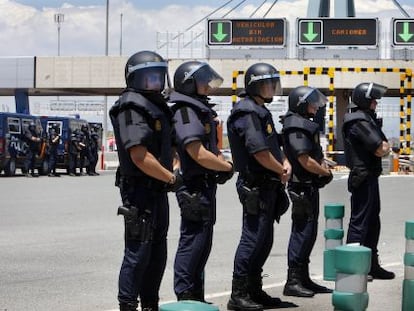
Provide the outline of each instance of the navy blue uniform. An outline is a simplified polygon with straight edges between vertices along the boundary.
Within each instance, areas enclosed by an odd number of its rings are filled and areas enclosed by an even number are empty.
[[[267,149],[281,164],[283,160],[283,154],[279,146],[278,139],[270,111],[264,106],[260,106],[248,97],[235,104],[227,121],[228,135],[233,157],[235,169],[239,174],[236,186],[240,201],[243,206],[243,224],[241,238],[235,255],[233,277],[257,277],[261,280],[262,268],[273,246],[274,220],[281,215],[279,202],[280,194],[279,189],[283,189],[277,174],[260,165],[254,157],[256,153]]]
[[[323,154],[319,138],[319,125],[316,123],[298,114],[289,111],[284,117],[283,126],[284,150],[287,157],[292,166],[292,177],[288,184],[288,190],[293,205],[292,210],[292,227],[288,250],[288,264],[289,268],[304,266],[308,265],[311,252],[314,246],[316,240],[317,234],[319,210],[319,191],[317,183],[318,175],[309,172],[302,167],[298,160],[299,156],[304,154],[308,155],[319,163],[323,161]]]
[[[351,193],[351,215],[347,238],[347,243],[359,243],[372,249],[372,256],[376,258],[378,251],[378,244],[380,232],[380,198],[378,182],[378,178],[382,170],[381,158],[374,155],[377,149],[386,139],[380,127],[375,121],[373,115],[367,112],[357,111],[345,115],[343,128],[345,147],[345,153],[347,165],[351,169],[348,181],[348,189]]]
[[[40,138],[40,136],[37,132],[36,129],[29,129],[29,128],[25,131],[24,136],[26,143],[27,141],[28,147],[25,162],[25,169],[27,174],[32,173],[30,174],[34,174],[34,170],[36,158],[36,156],[39,152],[41,143],[38,139]]]
[[[94,132],[91,133],[90,146],[91,157],[90,170],[90,174],[95,175],[100,175],[96,172],[96,168],[98,161],[99,141],[99,137],[98,133]]]
[[[57,151],[60,141],[60,137],[58,133],[57,133],[55,129],[50,129],[49,134],[48,141],[49,147],[48,151],[49,161],[49,172],[55,175],[56,171]]]
[[[110,115],[114,130],[120,163],[119,173],[122,181],[120,187],[123,204],[130,211],[137,211],[133,219],[125,218],[125,251],[119,277],[119,286],[118,299],[120,304],[137,305],[137,298],[141,298],[142,307],[149,305],[157,305],[159,300],[158,294],[161,281],[165,269],[167,254],[167,233],[169,222],[169,206],[164,183],[145,174],[132,161],[129,154],[129,148],[139,145],[145,146],[150,153],[168,170],[172,170],[172,142],[174,138],[172,126],[172,115],[165,103],[160,98],[154,99],[148,98],[127,89],[111,109]]]
[[[186,150],[186,146],[195,141],[201,142],[205,149],[218,156],[219,151],[217,147],[216,114],[205,98],[194,98],[175,92],[170,96],[170,101],[176,104],[171,108],[175,111],[174,118],[177,137],[177,150],[179,155],[184,184],[176,193],[181,212],[180,238],[174,264],[174,290],[178,298],[187,292],[193,299],[204,300],[203,285],[203,272],[212,247],[213,229],[216,218],[216,193],[217,185],[215,179],[215,172],[205,168],[192,159]]]

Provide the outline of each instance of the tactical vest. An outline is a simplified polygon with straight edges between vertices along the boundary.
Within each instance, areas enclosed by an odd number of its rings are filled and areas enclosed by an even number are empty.
[[[345,114],[343,126],[342,131],[344,139],[344,143],[346,163],[347,167],[351,169],[358,167],[359,168],[367,169],[371,173],[378,176],[381,174],[382,169],[382,165],[381,158],[376,156],[372,152],[367,152],[361,142],[353,141],[352,142],[348,136],[348,130],[350,126],[356,122],[361,121],[366,121],[374,126],[381,138],[385,141],[387,140],[384,134],[372,118],[366,113],[360,110],[354,112]],[[368,132],[366,137],[371,137]]]
[[[117,119],[119,113],[128,109],[132,109],[144,116],[153,132],[153,138],[146,149],[168,170],[172,170],[172,153],[171,144],[172,124],[171,115],[162,110],[156,105],[140,94],[132,91],[126,90],[115,103],[111,108],[109,113],[114,130],[115,138],[117,142],[121,142],[120,133],[120,126]],[[128,150],[125,149],[122,144],[117,144],[121,174],[124,176],[147,176],[131,160]]]
[[[296,142],[289,141],[289,134],[298,130],[305,135],[312,143],[312,147],[308,154],[308,155],[319,163],[321,163],[324,156],[320,145],[319,128],[319,124],[308,119],[296,113],[289,111],[285,116],[283,122],[284,151],[292,167],[292,181],[301,182],[310,182],[318,176],[306,170],[305,170],[299,162],[296,155],[295,150],[299,150],[306,146],[292,145]]]
[[[192,97],[179,93],[175,92],[170,95],[170,102],[175,103],[172,107],[173,114],[180,113],[180,108],[188,107],[195,111],[196,114],[201,123],[204,127],[204,135],[200,138],[201,142],[205,149],[217,155],[220,153],[217,146],[217,124],[215,120],[216,114],[214,110],[213,110],[204,103]],[[212,171],[205,168],[192,159],[184,149],[185,147],[180,144],[178,146],[178,151],[180,158],[181,169],[186,177],[204,174],[207,173],[213,173]],[[184,113],[181,109],[182,113]]]
[[[264,167],[257,162],[253,155],[250,155],[245,145],[244,137],[240,137],[235,131],[233,124],[235,120],[244,114],[253,114],[257,115],[260,122],[260,130],[265,136],[265,141],[270,153],[274,156],[276,160],[282,163],[283,159],[283,155],[279,146],[278,137],[273,121],[271,113],[265,106],[257,105],[251,98],[247,97],[236,103],[227,122],[228,136],[232,151],[235,170],[241,172],[247,172],[255,174],[259,174],[268,173],[275,174]]]

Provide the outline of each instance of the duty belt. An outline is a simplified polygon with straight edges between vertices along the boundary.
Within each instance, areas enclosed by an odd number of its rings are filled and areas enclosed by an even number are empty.
[[[194,175],[190,177],[186,176],[184,176],[184,183],[186,184],[190,184],[196,187],[204,187],[215,182],[215,176],[211,174],[207,173],[203,173],[205,174]]]
[[[277,176],[271,175],[267,173],[240,173],[240,177],[250,186],[252,187],[273,188],[277,187],[282,186],[281,181]]]
[[[153,190],[160,191],[164,190],[165,188],[165,183],[162,182],[146,176],[121,176],[126,179],[125,180],[127,185],[134,186],[139,186]]]

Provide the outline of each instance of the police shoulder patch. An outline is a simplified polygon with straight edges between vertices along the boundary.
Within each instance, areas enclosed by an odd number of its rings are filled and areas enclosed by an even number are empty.
[[[210,134],[211,132],[211,125],[208,123],[207,122],[204,126],[206,135],[207,134]]]
[[[161,131],[162,127],[161,125],[161,121],[158,119],[156,120],[155,121],[155,130],[157,131]]]
[[[273,132],[273,128],[271,124],[269,123],[268,122],[266,130],[268,134],[271,134]]]

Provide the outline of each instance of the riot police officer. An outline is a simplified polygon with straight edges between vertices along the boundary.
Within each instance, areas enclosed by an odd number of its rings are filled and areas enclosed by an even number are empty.
[[[90,146],[91,160],[89,168],[89,175],[94,176],[100,175],[96,172],[96,168],[98,161],[98,154],[100,143],[100,138],[99,134],[100,128],[98,125],[94,125],[90,134]]]
[[[351,113],[345,114],[343,128],[346,163],[350,170],[348,181],[348,189],[351,193],[351,214],[347,238],[347,243],[358,243],[372,249],[372,261],[369,275],[376,279],[393,279],[395,274],[382,268],[379,263],[378,256],[378,244],[380,232],[380,199],[378,179],[382,171],[381,157],[387,155],[390,151],[390,145],[381,129],[381,125],[376,116],[375,110],[377,106],[377,100],[381,98],[387,90],[385,86],[374,83],[361,83],[356,86],[352,93],[352,103],[357,106]]]
[[[60,177],[60,175],[56,173],[57,150],[60,142],[60,136],[58,131],[59,129],[57,125],[53,124],[48,133],[48,144],[49,168],[49,172],[48,176],[51,177]]]
[[[292,224],[288,250],[288,274],[287,281],[284,287],[283,294],[287,296],[312,297],[316,293],[331,293],[332,290],[313,282],[309,276],[309,267],[310,257],[317,235],[319,208],[319,190],[333,179],[330,169],[324,163],[324,158],[319,138],[319,124],[313,121],[318,109],[326,104],[327,99],[318,89],[305,86],[300,86],[295,88],[290,92],[288,101],[289,109],[283,119],[283,131],[284,151],[292,166],[292,176],[288,183],[288,190],[292,203]]]
[[[82,139],[81,144],[82,142],[82,148],[80,151],[80,175],[83,176],[87,174],[92,175],[90,172],[90,166],[93,161],[92,157],[91,148],[91,140],[90,133],[88,125],[84,124],[81,127]],[[86,173],[82,172],[85,167]]]
[[[216,128],[217,124],[217,114],[212,108],[207,96],[212,89],[220,86],[224,80],[206,63],[195,61],[190,61],[182,64],[178,67],[174,75],[174,84],[175,92],[171,94],[170,101],[175,103],[172,107],[177,137],[177,150],[179,155],[184,184],[176,193],[181,212],[181,223],[179,243],[174,264],[174,290],[179,300],[191,300],[204,301],[203,282],[203,272],[212,247],[213,228],[216,217],[216,195],[217,183],[222,184],[233,176],[233,165],[229,162],[225,161],[217,146],[218,140]]]
[[[25,171],[26,171],[25,175],[28,177],[37,177],[38,175],[34,173],[36,157],[40,150],[40,146],[42,141],[40,134],[36,127],[36,124],[32,121],[31,121],[25,131],[24,136],[25,140],[28,145],[26,157],[25,162]]]
[[[169,218],[169,208],[166,190],[175,190],[180,184],[180,175],[173,174],[173,145],[174,135],[172,123],[172,114],[167,105],[163,94],[167,73],[167,63],[159,54],[149,51],[142,51],[132,55],[127,61],[125,69],[125,76],[127,87],[110,110],[110,116],[114,131],[120,164],[118,186],[119,184],[124,206],[118,209],[118,213],[124,215],[125,223],[125,247],[124,256],[119,276],[119,285],[118,298],[121,311],[136,310],[139,297],[141,301],[141,310],[151,311],[158,310],[159,289],[165,268],[167,253],[167,234]]]
[[[240,201],[243,207],[243,222],[241,238],[235,255],[231,296],[227,304],[228,310],[261,310],[265,308],[273,308],[281,305],[281,299],[269,296],[262,288],[262,268],[271,250],[273,244],[274,220],[279,221],[280,217],[288,207],[288,199],[284,189],[284,184],[288,180],[291,170],[290,165],[281,150],[270,111],[266,108],[265,103],[271,103],[274,95],[280,94],[281,86],[279,73],[272,65],[265,63],[258,63],[249,67],[245,74],[245,93],[241,94],[242,99],[234,105],[227,122],[228,136],[234,162],[235,170],[239,172],[236,186]]]
[[[69,176],[76,176],[76,170],[78,163],[79,154],[82,148],[81,143],[81,133],[79,129],[74,129],[71,133],[69,145],[68,159],[69,163],[68,168]]]

